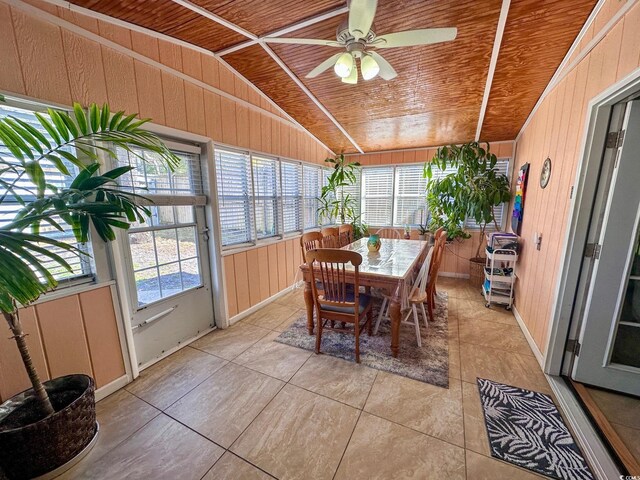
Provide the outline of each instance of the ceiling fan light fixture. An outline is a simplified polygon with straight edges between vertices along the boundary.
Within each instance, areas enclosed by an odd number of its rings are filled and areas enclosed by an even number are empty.
[[[378,75],[380,68],[377,62],[372,56],[368,55],[364,55],[361,60],[360,65],[361,69],[361,73],[364,80],[368,80],[372,79]]]
[[[349,52],[345,52],[338,58],[334,66],[334,70],[337,75],[343,79],[349,77],[356,69],[354,60],[352,54]]]
[[[357,69],[354,64],[354,68],[352,68],[350,75],[347,77],[343,77],[342,80],[343,83],[352,84],[357,84],[358,80]]]

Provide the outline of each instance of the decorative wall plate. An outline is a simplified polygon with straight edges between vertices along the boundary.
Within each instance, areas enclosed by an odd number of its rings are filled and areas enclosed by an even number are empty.
[[[551,173],[551,167],[552,167],[550,158],[546,158],[543,164],[540,176],[540,186],[544,189],[548,184],[550,179]]]

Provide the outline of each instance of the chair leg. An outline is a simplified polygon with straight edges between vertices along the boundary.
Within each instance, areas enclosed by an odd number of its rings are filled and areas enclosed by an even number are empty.
[[[359,321],[356,321],[354,326],[355,332],[355,353],[356,363],[360,364],[360,351],[359,346],[360,348],[359,341]]]
[[[323,323],[324,323],[321,318],[318,318],[318,319],[316,323],[316,346],[315,353],[318,354],[320,353],[321,341],[322,334],[323,328]]]
[[[424,303],[421,303],[420,305],[424,321],[425,327],[426,328],[428,328],[428,319],[427,314],[425,310]]]
[[[412,304],[412,309],[414,324],[416,334],[416,338],[418,347],[421,347],[421,336],[417,308],[415,304]]]
[[[380,308],[379,314],[373,332],[374,335],[377,334],[380,323],[385,311],[388,301],[389,300],[385,297]]]

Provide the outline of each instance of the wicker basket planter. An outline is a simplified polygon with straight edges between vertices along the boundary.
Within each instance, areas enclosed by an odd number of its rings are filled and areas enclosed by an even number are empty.
[[[87,447],[97,434],[97,429],[93,379],[85,375],[77,374],[64,376],[45,382],[44,385],[50,397],[56,413],[45,418],[34,422],[35,402],[32,388],[13,397],[0,405],[0,479],[3,474],[9,479],[29,479],[44,475],[68,463],[81,453],[86,453]]]
[[[481,288],[484,282],[484,270],[486,259],[481,257],[475,257],[470,259],[470,281],[472,285]]]

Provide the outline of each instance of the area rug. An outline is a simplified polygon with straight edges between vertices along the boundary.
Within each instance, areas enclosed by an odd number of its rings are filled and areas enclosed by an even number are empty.
[[[400,375],[448,389],[449,358],[448,349],[448,300],[446,292],[439,292],[437,296],[433,319],[427,330],[421,322],[422,348],[417,347],[414,327],[410,325],[400,325],[400,351],[398,359],[392,357],[390,347],[391,337],[389,320],[382,320],[377,334],[370,337],[365,332],[360,337],[360,359],[362,365]],[[324,330],[322,340],[321,353],[355,362],[355,337],[351,334]],[[315,335],[308,335],[306,320],[306,312],[274,341],[309,350],[315,351]],[[381,301],[376,299],[373,306],[374,323],[377,317]],[[419,320],[423,322],[421,315]]]
[[[590,480],[594,478],[581,452],[551,398],[545,394],[478,378],[477,380],[492,456],[518,466],[552,478],[564,480]]]

